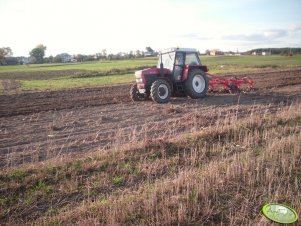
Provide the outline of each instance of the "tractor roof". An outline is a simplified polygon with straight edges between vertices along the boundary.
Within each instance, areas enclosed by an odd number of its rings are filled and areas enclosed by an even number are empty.
[[[173,47],[175,48],[171,48],[165,49],[160,51],[159,53],[163,54],[165,53],[178,51],[176,52],[196,52],[198,51],[194,48],[183,48]]]

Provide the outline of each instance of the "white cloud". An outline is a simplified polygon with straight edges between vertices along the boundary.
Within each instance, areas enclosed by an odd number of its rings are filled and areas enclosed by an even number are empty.
[[[288,31],[294,32],[297,31],[301,31],[301,25],[299,25],[293,24],[295,25],[290,25],[288,29]]]
[[[206,35],[195,33],[184,33],[177,36],[180,38],[194,40],[198,40],[200,41],[207,40],[211,40],[214,38],[210,37],[206,36]]]
[[[271,30],[267,30],[263,32],[264,36],[268,39],[275,39],[284,37],[288,35],[288,31],[284,29],[269,29]]]
[[[293,32],[298,30],[300,29],[293,29],[289,28],[287,29],[271,29],[263,30],[259,32],[250,34],[233,34],[222,36],[222,39],[227,40],[247,41],[250,42],[264,42],[275,41],[289,36],[289,32]]]

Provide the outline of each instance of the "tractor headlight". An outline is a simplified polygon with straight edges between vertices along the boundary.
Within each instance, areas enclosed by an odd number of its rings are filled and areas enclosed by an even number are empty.
[[[143,83],[143,82],[142,78],[136,78],[136,82],[139,83]]]

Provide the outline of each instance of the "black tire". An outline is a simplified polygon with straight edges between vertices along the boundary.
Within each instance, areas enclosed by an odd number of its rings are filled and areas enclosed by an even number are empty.
[[[204,72],[202,70],[198,69],[194,69],[189,72],[187,80],[185,82],[185,90],[188,96],[194,99],[201,98],[205,97],[207,93],[209,86],[209,82],[208,78]]]
[[[130,96],[133,101],[143,101],[147,99],[147,95],[143,93],[139,93],[139,91],[137,87],[137,84],[133,84],[131,87],[130,92]]]
[[[158,79],[152,84],[151,89],[150,95],[153,100],[154,101],[161,104],[161,103],[165,103],[169,102],[171,94],[171,89],[170,85],[166,80],[162,79]]]
[[[230,94],[237,94],[239,91],[238,86],[235,84],[233,83],[229,85],[229,90]]]

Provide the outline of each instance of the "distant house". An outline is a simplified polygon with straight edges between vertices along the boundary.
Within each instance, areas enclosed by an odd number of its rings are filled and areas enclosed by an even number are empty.
[[[221,50],[217,49],[213,49],[211,50],[210,51],[210,55],[214,56],[217,55],[224,55],[224,54]]]
[[[263,56],[271,55],[271,51],[264,51],[260,54]]]
[[[230,51],[228,52],[224,52],[224,55],[231,56],[232,56],[236,53]]]
[[[210,55],[215,56],[217,52],[217,50],[215,49],[211,50],[210,51]]]
[[[21,57],[6,57],[5,59],[0,61],[0,65],[17,65],[21,63],[20,58]]]
[[[20,63],[23,64],[30,64],[31,62],[30,57],[20,57]]]
[[[64,63],[71,62],[73,58],[72,56],[66,53],[62,53],[58,55],[60,56],[62,63]]]
[[[145,57],[151,57],[155,56],[155,53],[153,52],[145,52]]]
[[[256,51],[258,52],[255,51],[251,52],[251,55],[257,56],[255,55],[260,55],[264,56],[271,55],[271,52],[267,51]]]

